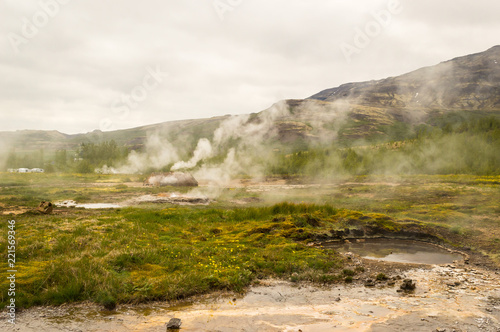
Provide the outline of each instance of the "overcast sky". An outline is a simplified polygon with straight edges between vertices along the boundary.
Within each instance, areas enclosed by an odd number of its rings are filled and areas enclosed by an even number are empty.
[[[0,4],[0,130],[40,129],[74,133],[127,128],[173,120],[209,117],[220,115],[258,112],[283,99],[305,98],[322,90],[350,82],[384,78],[398,75],[459,56],[480,52],[500,43],[500,0],[419,0],[344,0],[147,0],[143,1],[121,0],[2,0]]]

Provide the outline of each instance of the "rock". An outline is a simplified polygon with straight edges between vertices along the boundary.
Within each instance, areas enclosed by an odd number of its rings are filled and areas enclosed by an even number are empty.
[[[454,281],[456,282],[448,283],[447,286],[452,287],[457,287],[461,285],[461,282],[459,281]]]
[[[362,230],[357,229],[353,229],[352,232],[353,236],[356,237],[363,237],[365,234],[364,230],[360,229]]]
[[[172,318],[167,324],[167,331],[173,330],[177,330],[181,328],[180,327],[182,323],[180,319],[176,318]]]
[[[436,332],[445,332],[448,331],[444,328],[438,328],[437,327]]]
[[[347,234],[344,231],[340,230],[332,230],[331,233],[333,238],[338,239],[342,239]]]
[[[372,279],[367,279],[364,284],[366,288],[367,287],[374,287],[375,285],[375,281]]]
[[[411,291],[415,290],[416,286],[416,283],[411,279],[404,279],[400,287],[401,290],[404,291]]]
[[[48,202],[42,201],[36,210],[43,214],[48,214],[52,213],[53,209],[53,204],[50,202]]]

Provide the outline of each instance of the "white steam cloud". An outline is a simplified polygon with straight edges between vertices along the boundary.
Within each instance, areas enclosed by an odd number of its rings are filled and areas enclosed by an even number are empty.
[[[189,161],[185,162],[186,161],[180,161],[176,163],[172,166],[171,170],[191,169],[197,165],[201,161],[212,156],[213,152],[212,145],[208,139],[202,137],[199,141],[193,153],[193,157]]]
[[[145,150],[141,152],[132,151],[129,155],[127,161],[123,166],[116,168],[105,166],[101,169],[97,169],[95,172],[107,174],[130,174],[141,173],[151,168],[160,169],[179,160],[177,149],[165,138],[160,136],[158,133],[155,133],[149,136],[145,145]]]
[[[170,170],[175,171],[183,170],[192,172],[195,178],[214,186],[221,186],[228,185],[231,180],[243,174],[256,178],[262,177],[265,173],[265,165],[267,161],[274,157],[273,147],[266,144],[282,134],[279,123],[284,124],[300,121],[311,124],[315,129],[315,139],[326,140],[332,140],[331,129],[326,130],[321,126],[326,122],[339,122],[343,119],[348,108],[344,105],[336,105],[321,102],[304,100],[301,104],[292,106],[294,114],[291,114],[291,105],[286,101],[281,101],[263,112],[256,114],[232,116],[221,122],[219,126],[213,133],[213,139],[201,138],[187,160],[181,160],[180,154],[186,155],[182,148],[187,145],[180,137],[174,144],[157,134],[148,137],[144,152],[131,152],[125,165],[116,169],[106,168],[105,172],[132,173],[140,173],[152,168],[161,169],[173,164]],[[330,136],[320,137],[327,131]]]

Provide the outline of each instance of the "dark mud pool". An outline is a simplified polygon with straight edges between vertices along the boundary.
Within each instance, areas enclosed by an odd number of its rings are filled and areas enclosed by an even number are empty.
[[[360,242],[354,241],[347,243],[325,244],[322,246],[325,248],[332,248],[342,252],[351,252],[367,259],[372,259],[391,262],[419,264],[448,264],[457,261],[462,261],[464,258],[460,253],[452,252],[437,246],[423,242],[407,240],[385,239],[367,239]]]

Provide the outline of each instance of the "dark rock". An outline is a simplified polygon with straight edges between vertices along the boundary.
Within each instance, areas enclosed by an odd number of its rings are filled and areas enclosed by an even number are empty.
[[[117,305],[116,302],[116,300],[109,298],[111,299],[107,299],[103,302],[103,306],[106,310],[111,311],[115,310]]]
[[[461,285],[461,282],[460,281],[456,281],[452,283],[448,283],[447,286],[452,287],[457,287]]]
[[[366,288],[367,287],[374,287],[375,285],[375,281],[372,279],[367,279],[364,284]]]
[[[416,286],[416,283],[411,279],[404,279],[400,287],[401,290],[404,291],[411,291],[415,290]]]
[[[362,237],[366,234],[365,233],[363,229],[353,229],[352,232],[353,236],[356,237]]]
[[[331,233],[333,238],[337,239],[341,239],[346,235],[345,231],[339,230],[332,230]]]
[[[180,319],[176,318],[172,318],[167,324],[167,331],[172,330],[176,330],[180,329],[180,327],[182,323]]]

